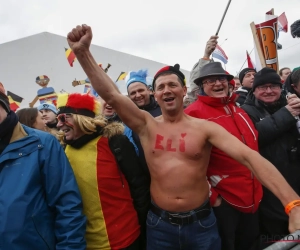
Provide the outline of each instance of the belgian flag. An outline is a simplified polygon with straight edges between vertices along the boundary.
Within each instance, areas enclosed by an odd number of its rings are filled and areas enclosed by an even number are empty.
[[[73,51],[69,48],[70,49],[65,48],[65,54],[68,61],[71,67],[73,67],[73,64],[76,58],[76,57]]]
[[[121,72],[116,81],[115,82],[115,83],[119,81],[120,80],[124,80],[127,75],[127,73],[125,72]]]
[[[23,99],[23,98],[9,91],[7,91],[7,95],[9,100],[10,105],[10,109],[14,111],[15,111],[19,108],[21,103]]]

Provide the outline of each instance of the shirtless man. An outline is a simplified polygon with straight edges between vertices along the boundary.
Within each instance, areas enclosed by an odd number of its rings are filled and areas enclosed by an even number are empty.
[[[209,188],[206,178],[206,172],[212,145],[218,148],[250,169],[262,183],[278,197],[284,206],[290,205],[288,212],[290,217],[289,228],[291,233],[300,228],[300,207],[296,201],[294,205],[290,203],[300,199],[287,183],[274,166],[257,153],[246,146],[220,126],[212,122],[190,117],[183,112],[183,99],[187,90],[183,75],[176,66],[172,67],[167,66],[159,71],[154,78],[154,95],[162,111],[162,116],[154,118],[148,113],[140,109],[128,98],[122,95],[108,76],[97,64],[89,50],[92,38],[92,32],[90,27],[85,25],[75,27],[68,35],[68,42],[70,46],[98,94],[114,108],[122,120],[126,124],[139,135],[151,175],[151,195],[153,203],[147,219],[148,228],[147,235],[148,249],[211,249],[216,250],[220,248],[220,243],[217,233],[215,218],[208,204]]]

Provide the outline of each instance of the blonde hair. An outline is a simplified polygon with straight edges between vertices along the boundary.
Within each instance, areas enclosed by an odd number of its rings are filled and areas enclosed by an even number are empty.
[[[98,116],[94,118],[88,117],[83,115],[73,114],[72,114],[75,124],[77,124],[82,132],[85,134],[91,134],[95,132],[97,132],[97,126],[101,127],[105,127],[107,124],[107,120],[101,115]]]
[[[109,138],[117,134],[123,134],[124,132],[124,128],[125,128],[123,124],[119,122],[115,122],[109,123],[108,122],[102,115],[100,115],[94,118],[88,117],[83,115],[73,114],[72,113],[73,120],[74,118],[74,123],[79,126],[80,130],[85,134],[92,134],[96,132],[97,132],[97,127],[99,127],[103,128],[103,133],[101,134],[105,137]],[[58,134],[59,140],[62,145],[65,145],[64,138],[64,132],[59,130]]]

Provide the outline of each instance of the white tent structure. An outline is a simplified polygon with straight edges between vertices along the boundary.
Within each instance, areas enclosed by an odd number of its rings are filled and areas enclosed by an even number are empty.
[[[41,87],[35,83],[36,76],[47,75],[50,79],[48,87],[53,87],[57,93],[63,90],[70,93],[77,92],[83,93],[84,86],[80,86],[72,87],[72,80],[84,80],[87,78],[78,61],[74,62],[73,67],[70,66],[65,55],[65,48],[68,48],[66,37],[61,36],[46,32],[38,34],[2,44],[0,44],[0,80],[6,89],[24,98],[21,107],[28,107],[29,103],[36,97],[38,91]],[[148,69],[149,75],[154,77],[154,73],[166,64],[157,62],[95,45],[91,45],[91,51],[98,63],[102,63],[104,69],[109,62],[112,66],[108,69],[108,74],[114,82],[122,72],[134,71],[141,69]],[[126,94],[126,87],[124,81],[118,81],[117,85],[122,93]],[[189,75],[189,71],[182,70],[186,77],[188,84]]]

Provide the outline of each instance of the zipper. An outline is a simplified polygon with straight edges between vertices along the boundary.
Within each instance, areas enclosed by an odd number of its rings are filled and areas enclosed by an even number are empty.
[[[227,105],[225,107],[228,109],[231,116],[239,132],[241,137],[244,144],[248,146],[245,139],[238,126],[230,109]],[[251,174],[252,186],[253,201],[252,212],[254,211],[255,205],[255,200],[254,195],[255,197],[254,188],[254,176],[252,172],[252,171],[249,170]],[[239,113],[238,114],[244,121],[247,125],[251,132],[253,136],[255,141],[257,141],[257,139],[254,132],[249,124],[245,118]],[[233,106],[235,113],[236,111],[236,110],[234,106]]]

